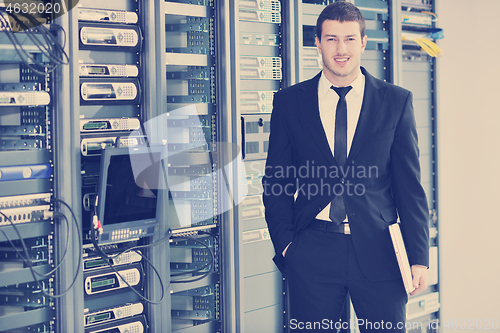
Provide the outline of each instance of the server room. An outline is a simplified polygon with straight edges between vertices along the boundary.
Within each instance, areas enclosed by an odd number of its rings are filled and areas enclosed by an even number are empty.
[[[500,333],[500,220],[498,216],[500,180],[500,116],[497,98],[500,47],[496,40],[499,0],[0,0],[0,333],[182,333],[405,332],[409,333],[468,332]]]

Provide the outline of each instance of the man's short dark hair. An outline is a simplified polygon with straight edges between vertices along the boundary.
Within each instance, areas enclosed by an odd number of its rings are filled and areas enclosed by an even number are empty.
[[[331,20],[338,21],[342,23],[351,21],[358,22],[360,26],[360,30],[361,38],[363,38],[365,34],[365,19],[360,10],[354,5],[348,2],[344,1],[336,1],[323,9],[317,20],[316,29],[316,33],[317,37],[321,40],[322,29],[322,25],[325,20]]]

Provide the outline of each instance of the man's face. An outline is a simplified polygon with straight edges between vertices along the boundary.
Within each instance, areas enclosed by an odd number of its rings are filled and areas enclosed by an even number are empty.
[[[353,82],[360,72],[360,65],[361,55],[365,50],[367,39],[366,35],[361,39],[359,22],[347,21],[342,23],[338,21],[328,20],[324,20],[322,27],[322,32],[321,41],[316,36],[316,44],[323,60],[323,69],[326,76],[332,83],[338,86],[346,86]]]

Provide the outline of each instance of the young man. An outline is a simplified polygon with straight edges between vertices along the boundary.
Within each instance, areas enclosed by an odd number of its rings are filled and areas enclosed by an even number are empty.
[[[428,263],[428,205],[421,183],[416,128],[413,111],[411,92],[374,78],[359,63],[367,42],[364,19],[358,8],[348,2],[338,1],[326,7],[317,20],[316,45],[323,58],[323,71],[313,78],[278,92],[274,99],[266,174],[263,180],[266,220],[277,255],[274,259],[281,271],[285,273],[289,286],[290,314],[290,328],[319,332],[336,329],[346,297],[349,292],[358,320],[358,328],[362,331],[404,331],[407,298],[387,227],[399,218],[413,276],[414,295],[426,289],[426,274]]]

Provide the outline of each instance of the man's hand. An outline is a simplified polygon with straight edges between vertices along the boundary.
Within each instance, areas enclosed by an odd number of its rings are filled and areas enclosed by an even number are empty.
[[[426,289],[427,289],[427,267],[420,265],[412,265],[411,268],[412,275],[413,279],[412,282],[415,289],[414,291],[410,293],[411,297],[418,294]]]

